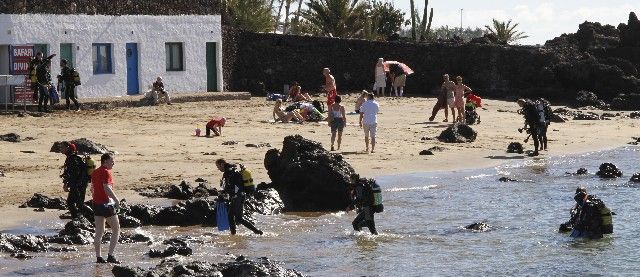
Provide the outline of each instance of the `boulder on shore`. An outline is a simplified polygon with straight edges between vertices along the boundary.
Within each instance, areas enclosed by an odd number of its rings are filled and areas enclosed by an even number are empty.
[[[105,146],[85,138],[82,138],[70,141],[70,142],[76,145],[76,149],[78,153],[83,154],[97,154],[114,153],[114,151],[108,150]],[[57,141],[51,146],[50,152],[55,152],[60,153],[61,151],[63,141]]]
[[[28,201],[20,206],[22,208],[30,207],[35,208],[42,208],[51,209],[66,210],[67,208],[66,201],[60,197],[56,198],[50,198],[46,196],[39,193],[35,193]]]
[[[285,137],[282,150],[270,149],[265,155],[264,164],[272,183],[266,186],[276,188],[283,202],[285,210],[290,211],[337,211],[342,210],[350,204],[350,200],[348,196],[348,190],[357,183],[367,181],[358,176],[353,168],[345,161],[341,155],[330,153],[322,147],[320,143],[306,139],[299,135]]]
[[[614,164],[610,163],[604,163],[600,165],[599,170],[596,174],[598,176],[602,178],[615,178],[622,177],[622,173]]]
[[[477,132],[469,126],[465,124],[458,123],[454,123],[446,129],[439,134],[438,140],[448,143],[464,143],[473,142],[477,136]]]
[[[506,153],[515,153],[522,154],[524,153],[524,149],[522,144],[519,142],[512,142],[508,145]]]

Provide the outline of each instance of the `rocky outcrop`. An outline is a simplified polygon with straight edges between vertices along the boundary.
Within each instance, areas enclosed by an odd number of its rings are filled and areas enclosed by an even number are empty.
[[[446,129],[439,134],[438,140],[448,143],[464,143],[473,142],[477,136],[477,132],[467,125],[466,124],[454,123]]]
[[[465,226],[465,229],[470,230],[477,232],[484,232],[489,231],[493,228],[490,225],[484,222],[478,222]]]
[[[60,197],[56,198],[50,198],[46,196],[39,193],[35,193],[30,200],[20,206],[20,208],[32,207],[33,208],[42,208],[51,209],[66,210],[67,208],[66,201]]]
[[[639,106],[640,108],[640,93],[623,93],[625,94],[620,94],[613,98],[611,102],[611,108],[617,110],[632,110],[630,111],[637,110]]]
[[[636,183],[640,183],[640,172],[638,173],[633,174],[631,178],[630,177],[630,182]]]
[[[602,178],[615,178],[622,177],[622,173],[614,164],[610,163],[604,163],[600,165],[599,170],[596,174],[598,176]]]
[[[114,151],[108,150],[105,146],[85,138],[82,138],[70,141],[70,142],[76,145],[76,149],[78,153],[83,154],[97,154],[114,153]],[[57,141],[51,146],[50,152],[55,152],[60,153],[62,144],[63,141]]]
[[[264,164],[272,183],[268,186],[276,189],[283,201],[285,210],[290,211],[335,211],[342,210],[348,206],[350,202],[347,192],[350,187],[365,180],[359,177],[351,166],[345,161],[341,155],[330,153],[322,147],[320,143],[306,139],[299,135],[285,137],[282,150],[270,149],[265,155]]]
[[[190,248],[186,246],[178,246],[180,247],[173,246],[169,246],[169,247],[163,250],[157,250],[153,249],[151,250],[147,253],[150,258],[161,258],[168,257],[176,255],[187,256],[189,256],[193,254],[193,250]]]
[[[576,175],[584,175],[588,174],[588,170],[585,168],[579,168],[576,173]]]
[[[186,200],[194,198],[200,198],[212,196],[218,196],[218,191],[214,188],[208,188],[206,182],[200,182],[198,186],[194,187],[186,181],[183,180],[179,185],[172,185],[165,187],[152,187],[139,190],[141,195],[148,197],[160,197],[165,198],[182,200]]]
[[[620,45],[628,47],[640,47],[640,22],[634,12],[629,13],[628,23],[626,24],[622,23],[618,25],[618,29],[620,32]]]
[[[524,149],[522,144],[519,142],[512,142],[508,145],[506,153],[515,153],[522,154],[524,153]]]
[[[186,262],[174,259],[164,260],[152,269],[146,270],[137,267],[133,267],[118,265],[113,267],[112,272],[115,277],[135,277],[158,276],[226,276],[242,277],[257,276],[292,277],[303,276],[302,274],[294,270],[284,268],[277,262],[272,261],[265,257],[254,260],[247,259],[243,256],[241,256],[230,262],[216,264],[207,262],[197,261]]]

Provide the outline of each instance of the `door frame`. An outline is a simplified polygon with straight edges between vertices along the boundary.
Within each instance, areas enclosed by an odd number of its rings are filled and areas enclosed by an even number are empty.
[[[127,95],[136,95],[140,94],[140,59],[138,43],[137,42],[125,43],[125,61],[127,70],[126,71],[126,79]],[[131,75],[136,80],[130,80],[130,57],[135,58],[135,75]],[[135,49],[135,55],[131,54],[130,56],[130,49]]]

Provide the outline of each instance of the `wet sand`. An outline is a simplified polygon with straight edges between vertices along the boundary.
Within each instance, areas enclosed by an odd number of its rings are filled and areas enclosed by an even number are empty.
[[[59,177],[64,158],[62,154],[49,152],[53,142],[85,137],[117,152],[114,169],[116,192],[123,198],[131,198],[137,194],[132,189],[143,187],[178,183],[184,179],[192,182],[200,176],[216,186],[221,175],[215,168],[214,161],[219,158],[242,163],[251,169],[257,182],[269,181],[263,164],[264,154],[270,148],[281,148],[283,138],[288,135],[299,134],[306,138],[322,142],[326,149],[330,147],[330,130],[326,123],[285,124],[272,122],[272,103],[259,99],[180,103],[169,106],[91,110],[68,112],[57,111],[46,117],[7,115],[0,116],[0,134],[14,132],[23,137],[32,137],[36,139],[19,143],[0,142],[0,169],[7,175],[0,178],[0,205],[15,206],[26,201],[35,193],[66,197]],[[435,102],[435,98],[378,98],[380,105],[379,124],[376,153],[364,154],[363,132],[357,125],[358,115],[348,115],[340,152],[360,175],[367,177],[415,172],[448,171],[493,166],[512,159],[532,159],[520,154],[506,154],[506,146],[513,141],[522,142],[526,135],[516,132],[524,124],[516,103],[497,100],[484,100],[484,109],[479,109],[482,124],[472,126],[478,133],[477,141],[465,144],[450,144],[420,138],[436,138],[450,123],[443,123],[444,115],[441,110],[434,122],[428,122],[428,117]],[[571,121],[550,125],[548,133],[550,151],[542,151],[542,157],[615,148],[632,141],[631,137],[639,135],[640,120],[626,117],[615,117],[611,120],[587,121]],[[194,136],[194,130],[198,124],[204,130],[204,125],[212,116],[226,116],[228,121],[221,137],[207,138]],[[31,209],[23,209],[23,213],[10,209],[3,209],[0,229],[36,216]],[[438,145],[447,149],[432,156],[420,156],[418,152]],[[343,99],[347,111],[352,111],[356,96]],[[248,147],[244,145],[268,143],[271,147]],[[236,141],[236,145],[222,145],[228,141]],[[524,149],[533,148],[530,141]],[[216,155],[203,155],[212,152]]]

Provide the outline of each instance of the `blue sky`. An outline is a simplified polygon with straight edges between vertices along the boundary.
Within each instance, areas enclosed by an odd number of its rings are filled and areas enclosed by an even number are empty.
[[[605,1],[585,0],[547,1],[523,0],[519,1],[499,0],[429,0],[429,8],[434,7],[433,26],[460,26],[460,9],[463,9],[462,16],[463,27],[483,27],[491,22],[492,17],[503,21],[510,19],[520,24],[518,28],[530,37],[517,42],[521,44],[542,44],[546,41],[565,33],[574,33],[577,29],[579,24],[585,21],[594,21],[615,26],[622,22],[627,22],[629,12],[633,11],[640,16],[640,0],[609,0]],[[382,0],[390,2],[407,13],[405,18],[409,19],[410,0]],[[416,7],[422,12],[424,5],[424,0],[415,0]]]

